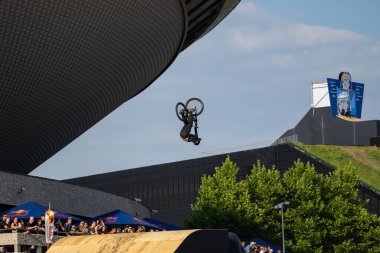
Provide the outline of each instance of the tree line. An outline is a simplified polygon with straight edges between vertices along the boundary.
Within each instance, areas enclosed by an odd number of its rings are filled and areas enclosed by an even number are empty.
[[[226,228],[230,231],[237,233],[242,240],[249,240],[255,236],[281,246],[281,212],[273,208],[276,204],[286,201],[290,202],[284,212],[285,234],[286,248],[291,252],[380,252],[380,218],[365,209],[365,204],[360,200],[358,190],[358,179],[350,166],[340,167],[328,175],[319,174],[315,170],[314,166],[297,161],[282,175],[275,167],[267,168],[258,161],[243,181],[236,178],[240,168],[227,157],[221,167],[216,167],[214,175],[203,175],[196,203],[192,205],[192,213],[185,223],[186,228],[212,228],[217,229]]]

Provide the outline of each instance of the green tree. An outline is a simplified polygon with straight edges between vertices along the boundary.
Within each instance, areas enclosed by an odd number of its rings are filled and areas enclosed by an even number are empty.
[[[281,181],[281,176],[278,170],[273,167],[270,169],[266,169],[259,161],[253,167],[250,174],[246,177],[245,181],[247,184],[250,196],[252,214],[249,223],[252,229],[251,239],[253,236],[257,236],[263,239],[275,242],[280,242],[282,234],[277,232],[281,230],[281,224],[279,223],[280,217],[279,213],[274,209],[274,205],[282,201],[284,197],[284,188]]]
[[[368,213],[359,197],[357,188],[358,180],[351,167],[339,168],[330,175],[326,177],[325,186],[325,194],[324,196],[326,204],[324,212],[324,216],[328,218],[326,225],[327,236],[324,241],[325,245],[337,252],[380,252],[380,219],[373,214]]]
[[[282,181],[284,188],[285,199],[290,202],[290,204],[285,213],[286,238],[287,246],[293,252],[323,252],[323,247],[322,247],[325,236],[323,211],[325,204],[323,197],[323,184],[324,176],[316,172],[313,166],[297,161],[294,166],[285,172]]]
[[[241,236],[248,236],[250,232],[247,222],[250,218],[250,200],[247,186],[245,181],[237,182],[238,167],[227,157],[222,166],[215,169],[215,174],[211,176],[207,175],[203,176],[196,203],[192,207],[192,213],[189,219],[185,222],[185,226],[189,228],[226,228],[230,231],[237,233]]]
[[[358,195],[357,178],[350,167],[339,168],[332,173],[327,175],[318,174],[310,164],[304,164],[298,161],[281,177],[280,173],[274,168],[267,169],[258,162],[253,168],[250,174],[244,180],[237,182],[236,176],[239,168],[228,157],[221,167],[217,168],[214,175],[203,177],[197,201],[192,207],[193,212],[186,225],[192,228],[225,228],[237,233],[242,239],[248,239],[256,235],[266,240],[281,244],[281,213],[273,208],[276,203],[289,200],[290,204],[285,210],[285,235],[287,248],[292,252],[380,252],[380,219],[375,215],[368,213]]]
[[[379,252],[380,248],[380,220],[374,215],[368,213],[359,197],[357,185],[358,181],[351,167],[345,168],[339,168],[329,175],[324,175],[316,173],[314,167],[297,161],[294,166],[284,173],[283,184],[285,188],[285,197],[291,203],[285,214],[287,230],[287,246],[293,252]]]

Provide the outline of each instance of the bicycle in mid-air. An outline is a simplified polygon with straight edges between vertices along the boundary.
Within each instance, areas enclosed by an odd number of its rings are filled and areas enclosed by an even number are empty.
[[[185,124],[181,130],[180,135],[183,140],[187,142],[192,142],[196,145],[199,145],[201,140],[198,136],[198,117],[204,110],[204,104],[202,100],[194,97],[189,99],[185,104],[181,102],[177,103],[176,108],[176,116]],[[191,130],[194,125],[194,134],[191,134]]]

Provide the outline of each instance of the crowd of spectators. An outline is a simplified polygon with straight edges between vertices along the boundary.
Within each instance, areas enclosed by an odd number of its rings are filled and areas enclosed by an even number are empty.
[[[270,246],[266,246],[260,245],[255,242],[251,242],[247,245],[246,246],[244,240],[242,243],[242,247],[244,248],[246,253],[274,253],[274,251]],[[277,253],[281,253],[281,250],[277,250]]]
[[[84,221],[80,221],[76,226],[70,216],[64,224],[61,219],[57,219],[55,223],[55,233],[62,235],[94,235],[107,234],[128,233],[151,232],[155,231],[152,229],[147,230],[144,226],[140,225],[135,226],[129,225],[111,227],[104,224],[103,220],[98,220],[94,221],[90,224]],[[5,214],[0,221],[0,230],[4,232],[5,231],[13,231],[15,230],[26,233],[45,233],[45,216],[41,216],[37,221],[32,215],[27,222],[20,220],[16,217],[12,219]]]
[[[76,235],[98,235],[107,234],[130,233],[151,232],[155,231],[151,228],[147,230],[144,226],[140,225],[135,226],[129,225],[111,227],[106,225],[103,220],[92,221],[91,224],[81,220],[78,224],[73,224],[73,219],[69,216],[64,224],[61,219],[57,219],[55,223],[55,232],[59,235],[75,236]],[[45,216],[42,216],[38,219],[32,216],[25,222],[24,220],[19,220],[17,216],[12,219],[8,216],[5,213],[0,221],[0,231],[15,231],[26,233],[36,233],[45,234]],[[242,241],[242,246],[245,250],[246,253],[274,253],[270,246],[266,246],[260,245],[255,242],[251,242],[247,245]],[[275,253],[281,253],[280,249]]]
[[[62,236],[94,235],[125,233],[155,232],[151,229],[147,230],[144,226],[140,225],[135,226],[129,225],[120,226],[114,227],[108,226],[101,220],[94,221],[90,224],[84,221],[80,221],[77,225],[73,223],[73,219],[69,217],[64,224],[61,219],[57,219],[55,223],[55,234]],[[17,232],[27,234],[45,234],[45,215],[37,219],[32,216],[25,221],[16,217],[12,218],[4,214],[0,222],[0,232],[6,233],[7,232]],[[0,241],[0,252],[14,252],[13,246],[7,245],[9,246],[1,245]],[[34,252],[31,246],[26,246],[22,245],[22,252]]]
[[[109,227],[104,224],[103,220],[99,220],[93,221],[90,224],[84,221],[80,221],[78,225],[74,225],[70,217],[65,224],[62,224],[61,220],[58,219],[55,227],[56,227],[57,232],[63,232],[72,235],[88,235],[107,234],[128,233],[132,233],[147,232],[145,227],[141,225],[133,226],[129,225]],[[154,232],[154,230],[150,228],[149,232]]]
[[[5,213],[0,221],[0,229],[4,231],[5,230],[23,230],[26,232],[32,231],[39,232],[44,232],[45,230],[45,216],[41,216],[41,218],[36,221],[34,217],[30,217],[28,221],[26,222],[23,220],[19,220],[19,218],[15,217],[12,219],[8,216]]]

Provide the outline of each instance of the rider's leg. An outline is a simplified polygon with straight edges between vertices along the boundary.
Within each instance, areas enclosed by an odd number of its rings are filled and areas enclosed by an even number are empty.
[[[192,123],[189,123],[185,125],[181,130],[180,135],[183,140],[188,142],[191,141],[192,141],[192,135],[190,134],[192,127]]]
[[[187,123],[181,130],[180,135],[183,140],[187,142],[192,142],[196,145],[200,145],[199,144],[201,140],[202,139],[198,138],[198,137],[196,129],[195,130],[196,135],[190,134],[190,133],[193,126],[193,115],[189,114],[187,118]]]

